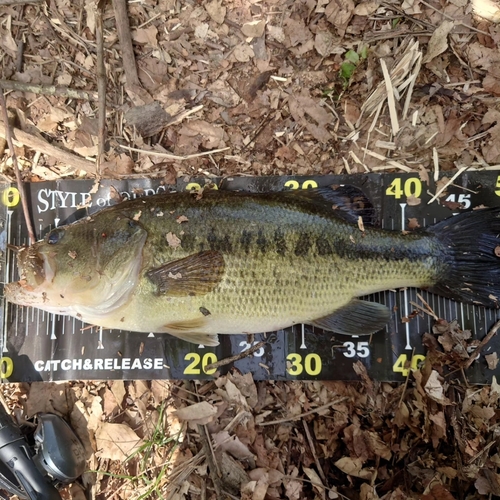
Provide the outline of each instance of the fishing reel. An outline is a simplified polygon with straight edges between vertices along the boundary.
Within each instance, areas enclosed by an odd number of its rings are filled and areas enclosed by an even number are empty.
[[[58,489],[61,485],[70,483],[77,479],[85,470],[85,452],[82,444],[69,425],[60,417],[53,414],[43,413],[36,416],[33,424],[29,423],[22,429],[16,425],[4,408],[0,404],[0,490],[4,490],[10,495],[15,495],[24,500],[62,500]],[[7,499],[11,497],[0,492],[0,498]]]

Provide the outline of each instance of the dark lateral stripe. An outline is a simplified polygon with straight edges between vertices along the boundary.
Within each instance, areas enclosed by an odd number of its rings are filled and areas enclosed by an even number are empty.
[[[287,246],[285,238],[284,239],[284,235],[280,230],[276,230],[274,234],[274,240],[276,247],[276,251],[279,255],[283,256],[286,254],[287,250]]]
[[[214,228],[213,227],[207,237],[208,242],[211,250],[224,252],[231,253],[233,248],[232,249],[232,244],[229,235],[226,234],[220,237],[218,237]]]
[[[333,251],[332,247],[327,239],[321,236],[316,239],[316,247],[318,255],[323,256],[330,255],[334,252]]]
[[[258,248],[262,251],[260,252],[265,253],[267,249],[267,240],[264,235],[262,229],[259,229],[258,233],[258,237],[256,241]]]
[[[303,256],[307,255],[312,245],[311,237],[309,233],[301,233],[296,244],[294,252],[296,256]]]
[[[251,243],[252,239],[252,233],[249,232],[245,230],[241,233],[240,242],[241,246],[245,253],[249,253]]]

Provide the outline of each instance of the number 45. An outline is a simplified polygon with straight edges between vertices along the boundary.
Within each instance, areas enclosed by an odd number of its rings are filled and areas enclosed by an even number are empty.
[[[352,342],[344,342],[342,346],[346,348],[346,352],[343,353],[345,357],[350,358],[357,356],[361,358],[366,358],[370,355],[369,346],[369,342],[365,341],[361,341],[356,343]]]

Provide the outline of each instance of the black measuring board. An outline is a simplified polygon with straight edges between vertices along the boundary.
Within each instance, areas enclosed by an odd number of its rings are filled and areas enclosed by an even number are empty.
[[[0,311],[2,323],[0,376],[5,380],[17,382],[34,380],[212,378],[215,374],[205,367],[214,362],[235,355],[251,347],[246,335],[220,335],[220,345],[214,348],[195,345],[170,336],[100,329],[83,324],[76,319],[50,314],[40,310],[4,304]],[[408,364],[415,366],[424,359],[425,353],[421,340],[422,334],[431,331],[433,319],[423,313],[403,322],[414,310],[411,302],[420,303],[416,293],[421,294],[438,316],[449,321],[456,320],[464,328],[472,331],[473,337],[481,340],[500,315],[497,310],[461,304],[421,290],[405,289],[374,294],[366,299],[386,304],[394,313],[386,329],[370,337],[348,337],[323,331],[308,325],[299,325],[276,332],[254,335],[253,344],[266,338],[267,344],[252,355],[220,368],[217,373],[224,373],[234,366],[243,373],[252,372],[255,379],[354,380],[358,378],[352,364],[360,360],[374,379],[386,381],[403,381],[408,372]],[[103,180],[95,190],[93,181],[65,180],[28,184],[27,189],[37,237],[42,237],[54,226],[73,221],[114,203],[115,192],[127,197],[144,196],[166,191],[193,189],[213,182],[219,189],[263,192],[346,184],[358,186],[373,203],[381,226],[387,229],[408,230],[411,218],[423,228],[457,213],[436,202],[427,204],[436,190],[434,182],[425,183],[415,174],[360,174],[346,176],[288,177],[243,177],[193,181],[180,179],[176,186],[166,186],[152,179]],[[447,190],[443,200],[462,203],[463,209],[500,205],[500,171],[472,171],[463,173]],[[5,244],[26,245],[27,236],[16,187],[3,185],[0,196],[3,224],[0,240],[0,248],[5,251]],[[467,372],[470,383],[490,383],[493,375],[500,377],[500,367],[489,371],[483,355],[500,350],[500,338],[494,337]],[[18,279],[14,256],[9,252],[2,265],[2,283]],[[86,203],[89,196],[93,204],[87,209],[77,208]],[[416,197],[422,200],[418,206],[411,203]]]

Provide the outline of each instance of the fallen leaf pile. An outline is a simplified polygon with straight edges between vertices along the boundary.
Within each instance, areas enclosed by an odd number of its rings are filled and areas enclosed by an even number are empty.
[[[358,361],[356,368],[363,382],[348,384],[340,381],[316,382],[254,382],[250,373],[244,375],[234,372],[207,382],[122,381],[66,384],[34,383],[29,387],[11,385],[8,398],[22,403],[27,417],[41,411],[55,412],[68,419],[85,446],[90,471],[84,474],[82,484],[65,491],[65,498],[79,498],[83,487],[93,491],[96,498],[166,498],[170,499],[237,498],[248,500],[343,498],[366,500],[415,498],[427,499],[479,498],[483,495],[498,495],[500,491],[498,428],[500,386],[495,379],[491,386],[473,387],[443,371],[443,364],[428,363],[411,373],[406,384],[379,383],[368,379],[364,366]],[[441,354],[453,358],[445,346]]]
[[[311,0],[299,0],[290,5],[284,0],[253,2],[150,0],[128,3],[128,23],[134,47],[139,85],[127,83],[112,3],[103,1],[104,55],[107,79],[105,147],[100,169],[107,176],[150,175],[172,182],[172,175],[298,174],[355,173],[374,171],[449,170],[458,166],[477,168],[500,163],[500,133],[498,99],[500,95],[498,2],[451,0],[435,4],[417,0],[400,3]],[[28,132],[49,138],[53,143],[93,161],[97,160],[99,135],[96,71],[96,19],[98,15],[97,0],[55,1],[0,8],[3,21],[0,45],[7,56],[2,61],[2,78],[34,87],[56,85],[63,95],[43,95],[15,88],[7,97],[15,125]],[[19,146],[26,177],[33,180],[86,174],[73,167]],[[64,98],[64,91],[85,92],[83,98]],[[11,176],[9,161],[3,171]]]

